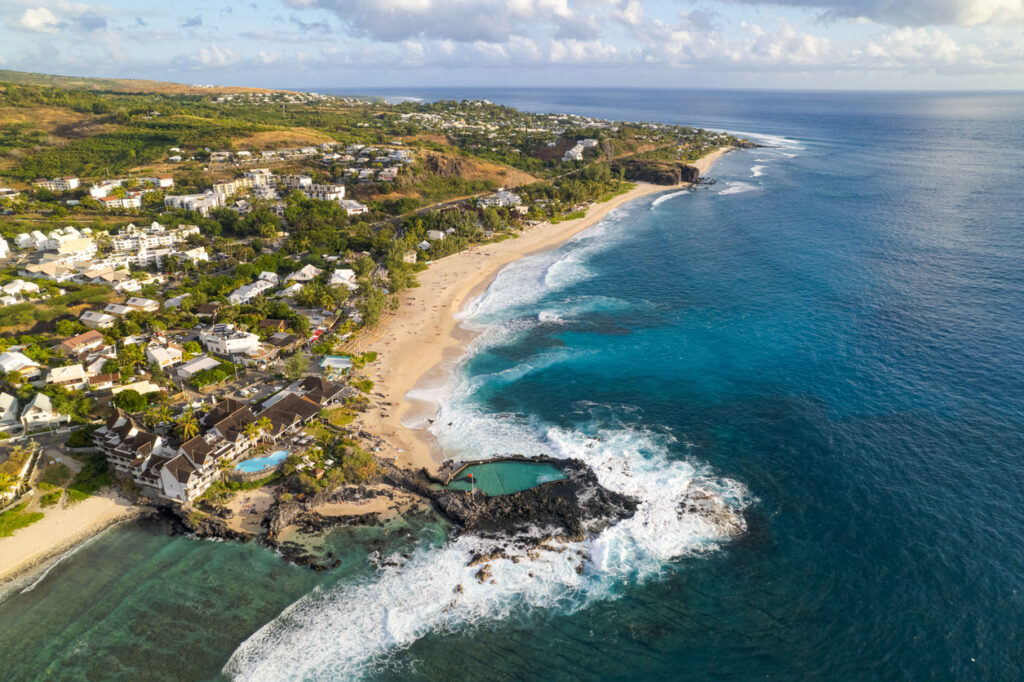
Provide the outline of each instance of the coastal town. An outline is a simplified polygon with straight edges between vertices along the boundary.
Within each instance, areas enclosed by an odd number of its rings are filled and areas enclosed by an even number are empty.
[[[40,144],[26,122],[4,132],[0,232],[0,535],[26,539],[44,518],[79,518],[0,568],[7,578],[111,522],[146,509],[173,508],[191,530],[240,537],[267,537],[267,527],[245,520],[250,492],[277,510],[294,501],[321,502],[352,486],[380,496],[386,472],[438,467],[439,455],[399,422],[404,396],[449,347],[454,314],[505,262],[566,239],[627,200],[682,182],[696,182],[718,154],[747,143],[730,135],[676,126],[605,121],[578,116],[529,114],[483,101],[390,104],[366,99],[284,93],[210,93],[199,97],[98,93],[10,84],[1,85],[0,106],[13,111],[53,108],[58,95],[73,102],[68,112],[88,111],[75,125],[88,128],[90,118],[124,127],[121,150],[97,145],[98,135],[72,133],[59,144]],[[100,497],[110,503],[92,518],[74,509]],[[300,125],[315,116],[319,129]],[[365,510],[352,504],[345,515]]]

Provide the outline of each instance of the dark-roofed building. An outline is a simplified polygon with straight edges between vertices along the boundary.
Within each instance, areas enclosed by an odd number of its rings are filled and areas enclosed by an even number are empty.
[[[288,328],[288,322],[282,319],[267,318],[259,322],[259,329],[271,329],[277,332],[285,332]]]
[[[289,393],[259,414],[260,418],[267,417],[272,423],[271,435],[276,438],[287,432],[298,428],[306,424],[319,413],[321,408],[320,404],[304,396],[294,393]]]
[[[337,403],[345,397],[346,387],[343,383],[331,381],[319,376],[307,376],[292,385],[291,389],[324,407]]]
[[[231,398],[224,398],[212,408],[203,419],[203,424],[214,434],[231,444],[231,457],[239,456],[245,452],[254,445],[253,440],[244,434],[244,430],[247,425],[256,421],[256,417],[245,403]]]

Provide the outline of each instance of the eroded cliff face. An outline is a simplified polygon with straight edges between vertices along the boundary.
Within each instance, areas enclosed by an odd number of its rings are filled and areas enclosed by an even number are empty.
[[[618,172],[620,168],[624,170],[625,179],[631,181],[640,181],[669,186],[684,183],[697,183],[700,178],[700,170],[694,166],[681,162],[644,160],[631,160],[622,162],[617,162],[612,165],[613,172]]]

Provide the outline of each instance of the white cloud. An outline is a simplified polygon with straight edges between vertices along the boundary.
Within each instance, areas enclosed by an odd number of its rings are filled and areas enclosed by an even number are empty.
[[[18,24],[20,27],[32,32],[49,33],[56,33],[59,27],[59,23],[57,18],[47,7],[27,8],[19,19]]]
[[[947,25],[970,26],[989,23],[1002,24],[1024,22],[1024,0],[773,0],[773,4],[819,9],[827,20],[867,18],[876,22],[902,27],[907,26],[932,26]],[[751,5],[765,5],[765,0],[733,0],[734,2]]]
[[[220,68],[234,65],[238,63],[241,59],[238,54],[229,48],[212,45],[210,47],[201,47],[195,58],[196,62],[203,66]]]

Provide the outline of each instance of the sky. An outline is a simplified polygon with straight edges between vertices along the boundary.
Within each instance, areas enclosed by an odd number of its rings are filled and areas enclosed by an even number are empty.
[[[0,68],[67,75],[168,80],[175,82],[372,93],[373,89],[437,86],[574,86],[819,89],[1024,89],[1024,0],[568,0],[267,0],[231,2],[184,0],[162,3],[115,0],[99,3],[58,0],[0,0]]]

